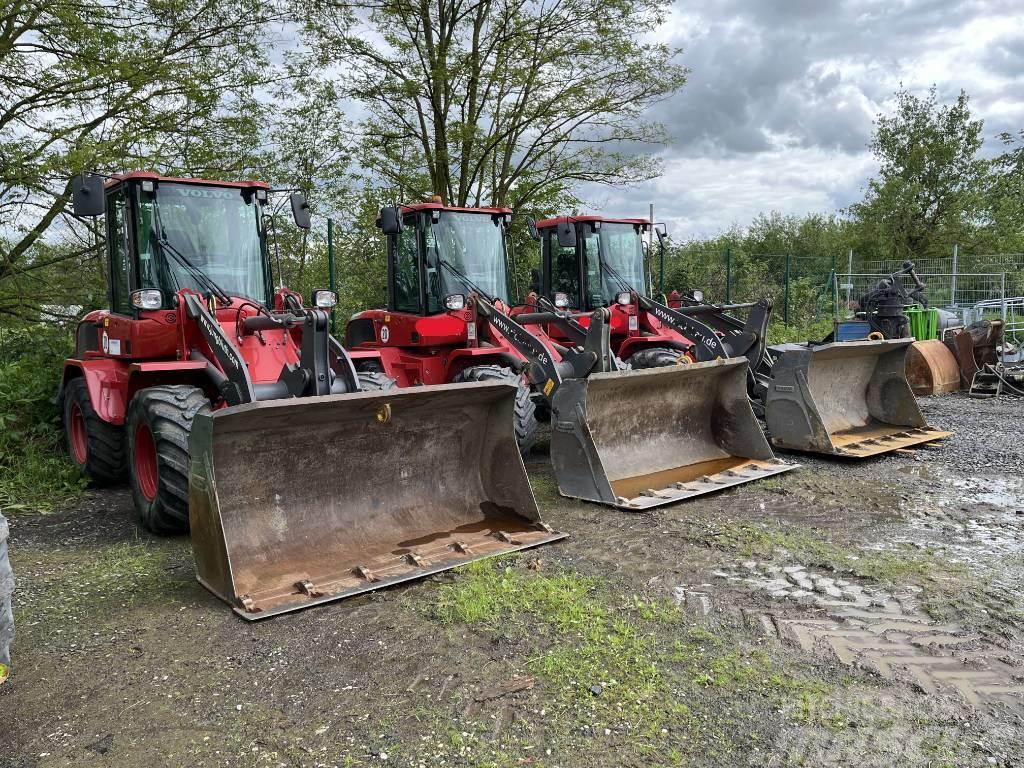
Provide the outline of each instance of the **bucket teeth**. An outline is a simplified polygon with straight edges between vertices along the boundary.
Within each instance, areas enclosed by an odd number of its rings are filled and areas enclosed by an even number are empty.
[[[254,602],[252,598],[247,595],[243,595],[240,599],[243,609],[248,612],[252,612],[256,611]]]
[[[410,552],[405,555],[405,558],[408,563],[414,565],[418,567],[424,567],[424,561],[421,556],[414,552]]]
[[[460,553],[467,554],[471,554],[472,552],[471,548],[465,542],[459,541],[454,541],[451,546],[454,550]]]
[[[358,566],[353,570],[356,574],[368,582],[373,582],[378,580],[374,575],[369,569],[364,566]]]

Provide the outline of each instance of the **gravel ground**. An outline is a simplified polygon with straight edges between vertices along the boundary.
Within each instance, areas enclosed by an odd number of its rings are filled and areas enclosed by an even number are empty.
[[[562,499],[555,490],[544,443],[527,464],[545,520],[571,537],[504,562],[491,570],[449,573],[256,624],[243,622],[194,582],[188,539],[157,539],[135,526],[126,489],[96,491],[78,507],[49,515],[11,515],[11,558],[17,580],[12,676],[0,689],[0,766],[387,765],[513,766],[742,765],[1024,765],[1024,602],[1019,593],[1024,535],[1024,400],[977,401],[951,396],[921,401],[929,422],[956,433],[942,444],[856,463],[787,454],[800,470],[645,514],[630,514]],[[452,608],[496,599],[505,607],[488,620]],[[569,604],[556,598],[581,584]]]

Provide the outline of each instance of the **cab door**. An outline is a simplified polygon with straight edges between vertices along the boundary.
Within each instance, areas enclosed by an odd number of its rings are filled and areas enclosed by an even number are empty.
[[[127,185],[121,184],[107,193],[106,233],[108,264],[108,283],[111,314],[104,318],[103,327],[100,331],[100,345],[103,352],[112,357],[128,357],[131,353],[132,326],[136,317],[130,296],[135,277],[130,242]]]

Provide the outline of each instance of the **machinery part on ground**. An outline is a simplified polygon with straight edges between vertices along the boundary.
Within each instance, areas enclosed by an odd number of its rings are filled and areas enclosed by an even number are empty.
[[[778,461],[774,456],[747,399],[745,357],[627,372],[602,373],[563,382],[553,400],[551,454],[556,480],[563,495],[615,506],[627,510],[644,510],[791,470],[796,466]]]
[[[112,484],[123,480],[126,470],[126,462],[123,427],[103,420],[93,408],[85,381],[79,378],[71,381],[63,392],[61,400],[64,429],[70,458],[88,478],[99,484]]]
[[[914,341],[908,349],[906,359],[906,376],[912,391],[917,396],[941,395],[959,391],[961,387],[959,366],[953,354],[944,343],[936,339],[922,341]]]
[[[536,413],[536,406],[533,400],[530,387],[523,377],[508,368],[495,365],[486,365],[482,366],[472,366],[463,370],[453,378],[453,383],[499,381],[513,384],[517,389],[514,405],[514,430],[521,454],[525,457],[529,454],[535,444],[539,425]]]
[[[980,320],[961,330],[945,343],[955,357],[959,370],[961,388],[970,389],[979,370],[988,365],[995,365],[1000,362],[999,348],[1004,344],[1003,330],[1005,325],[999,320],[992,321]]]
[[[199,581],[247,619],[259,619],[417,578],[488,556],[528,548],[564,537],[543,524],[511,428],[518,389],[508,384],[470,382],[309,399],[257,402],[197,415],[192,433],[190,514]]]
[[[787,344],[771,347],[770,351],[776,358],[767,389],[765,404],[765,419],[773,446],[792,450],[862,458],[946,437],[952,434],[928,427],[907,380],[906,355],[912,339],[897,340],[843,342],[822,344]]]
[[[12,608],[12,595],[15,584],[12,570],[9,562],[8,551],[9,527],[5,518],[0,513],[0,684],[8,677],[11,662],[10,655],[10,646],[14,638],[14,622]]]
[[[210,401],[201,389],[187,385],[166,385],[145,388],[136,393],[129,406],[126,422],[129,462],[129,480],[136,509],[145,528],[155,533],[167,535],[187,532],[189,520],[188,502],[189,494],[189,437],[196,415],[210,411]]]
[[[689,358],[683,353],[678,350],[660,347],[652,347],[637,351],[628,359],[632,369],[643,369],[670,366],[689,363]]]
[[[925,292],[926,286],[916,274],[914,262],[905,261],[901,269],[876,282],[869,291],[858,299],[859,310],[856,316],[867,321],[872,329],[886,339],[902,339],[910,336],[910,322],[904,310],[909,305],[917,305],[926,309],[928,305],[928,300]],[[913,289],[904,285],[903,276],[909,276],[913,284]]]
[[[984,399],[1003,396],[1007,394],[1017,397],[1024,397],[1024,365],[1008,366],[998,362],[994,364],[985,364],[974,374],[969,390],[969,396],[978,399]]]

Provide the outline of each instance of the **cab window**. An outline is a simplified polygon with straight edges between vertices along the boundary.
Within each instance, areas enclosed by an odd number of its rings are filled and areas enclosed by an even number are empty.
[[[411,217],[405,220],[402,232],[394,237],[393,262],[393,280],[394,310],[402,312],[421,313],[420,286],[417,253],[415,218]]]
[[[109,259],[111,300],[111,307],[114,312],[121,314],[130,314],[132,310],[130,302],[131,278],[130,256],[127,247],[126,199],[123,189],[112,194],[107,206],[110,214],[107,218],[107,238]]]
[[[548,235],[548,240],[551,257],[551,293],[567,293],[571,308],[578,309],[580,292],[579,265],[575,246],[567,248],[559,245],[557,236],[553,233]]]

